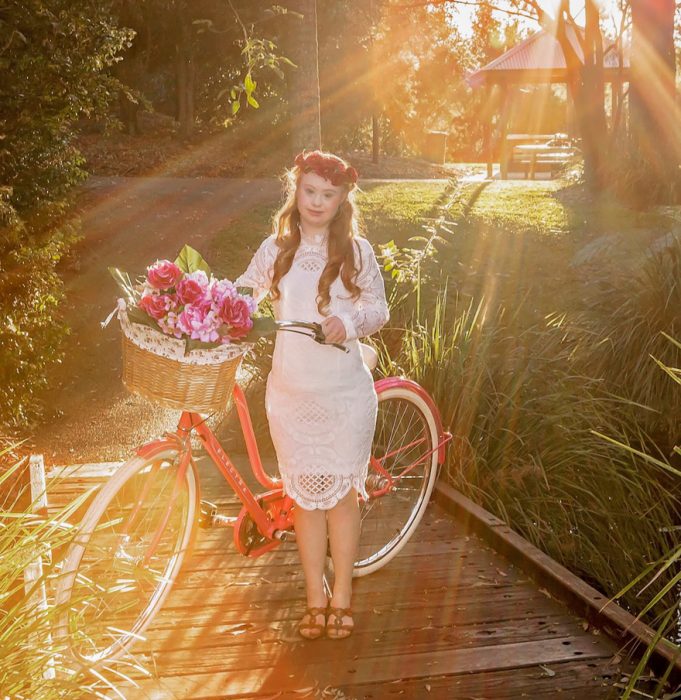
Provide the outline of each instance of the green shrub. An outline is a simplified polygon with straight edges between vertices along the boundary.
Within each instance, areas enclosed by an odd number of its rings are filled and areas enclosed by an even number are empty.
[[[31,398],[44,381],[46,367],[59,359],[59,345],[65,331],[56,314],[64,292],[55,267],[75,237],[76,228],[69,210],[69,191],[85,177],[81,158],[73,144],[76,121],[83,116],[103,115],[110,100],[117,95],[117,82],[105,71],[132,36],[128,30],[116,28],[111,14],[112,4],[87,0],[77,3],[60,0],[9,0],[0,10],[0,182],[0,379],[4,395],[0,408],[0,423],[19,424],[37,410]]]

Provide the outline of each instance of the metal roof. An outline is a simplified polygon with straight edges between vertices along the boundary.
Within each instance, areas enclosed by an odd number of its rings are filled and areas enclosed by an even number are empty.
[[[483,67],[472,73],[466,79],[470,87],[478,87],[488,82],[494,82],[511,72],[516,72],[521,83],[524,76],[527,82],[548,82],[560,80],[567,68],[565,57],[559,41],[552,32],[542,29],[507,51]],[[584,58],[581,42],[584,30],[576,25],[568,24],[566,30],[568,40],[582,63]],[[604,69],[617,69],[619,63],[616,50],[611,44],[604,53]],[[624,67],[628,69],[628,60],[625,56]]]

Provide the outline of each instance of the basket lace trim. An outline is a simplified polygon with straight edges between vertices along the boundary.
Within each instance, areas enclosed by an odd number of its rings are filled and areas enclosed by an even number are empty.
[[[130,322],[126,310],[126,302],[122,299],[118,299],[118,315],[124,335],[137,346],[154,354],[189,365],[209,365],[220,364],[236,358],[243,354],[250,346],[249,344],[222,345],[213,349],[195,349],[185,355],[185,344],[184,340],[171,337],[145,325]]]

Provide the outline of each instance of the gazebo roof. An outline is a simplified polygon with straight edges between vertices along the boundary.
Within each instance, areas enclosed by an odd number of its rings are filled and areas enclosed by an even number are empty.
[[[483,67],[467,76],[467,83],[473,88],[492,83],[508,82],[531,83],[542,83],[565,82],[567,75],[567,65],[561,45],[552,32],[542,29],[507,51]],[[566,36],[581,62],[584,58],[581,40],[585,29],[569,23],[566,27]],[[610,45],[605,51],[603,60],[606,79],[612,79],[614,73],[619,71],[619,60],[614,45]],[[623,70],[628,72],[629,64],[628,57],[624,56]]]

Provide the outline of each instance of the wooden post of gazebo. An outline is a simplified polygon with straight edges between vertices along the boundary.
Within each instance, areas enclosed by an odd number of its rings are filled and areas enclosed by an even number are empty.
[[[507,141],[508,126],[513,95],[512,89],[504,80],[501,84],[501,113],[499,123],[499,147],[500,169],[500,175],[501,179],[508,179],[509,150]]]

